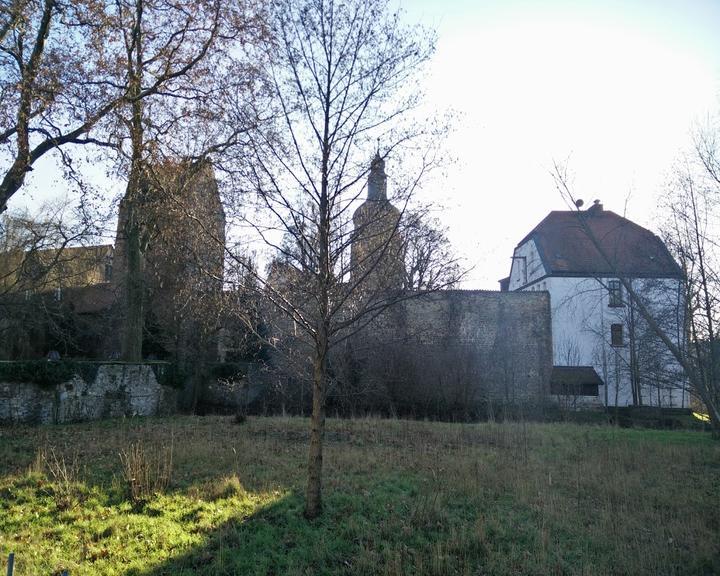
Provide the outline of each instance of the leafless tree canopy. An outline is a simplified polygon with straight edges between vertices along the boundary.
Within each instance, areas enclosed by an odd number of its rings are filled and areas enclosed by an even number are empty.
[[[454,252],[446,234],[447,230],[437,218],[432,218],[422,211],[417,211],[407,215],[407,223],[403,228],[405,239],[405,289],[413,291],[423,291],[454,287],[462,275],[462,268],[461,261]]]
[[[313,410],[306,515],[312,518],[320,513],[322,444],[329,350],[347,335],[347,331],[383,310],[394,297],[386,288],[368,281],[381,256],[393,257],[401,234],[400,221],[412,192],[434,160],[437,143],[428,124],[415,117],[419,95],[413,80],[432,52],[433,43],[422,30],[404,28],[386,2],[371,0],[276,0],[271,7],[272,42],[268,47],[269,74],[273,93],[272,114],[277,120],[253,138],[250,181],[266,220],[249,223],[267,243],[284,255],[284,265],[271,273],[265,295],[305,334],[313,353]],[[400,154],[412,148],[420,159],[418,169],[407,175],[392,197],[397,208],[390,209],[390,198],[365,207],[378,217],[363,219],[365,230],[352,227],[352,215],[362,200],[372,158],[377,152],[400,168]],[[373,243],[371,253],[354,262],[349,253],[354,241],[369,230],[382,240]]]
[[[668,216],[664,232],[665,240],[685,272],[685,313],[688,336],[687,348],[677,352],[683,354],[684,366],[694,391],[707,409],[716,432],[720,434],[720,349],[718,339],[718,322],[720,315],[720,230],[720,152],[719,130],[717,126],[707,126],[696,133],[694,150],[678,162],[665,203]]]
[[[103,147],[122,148],[126,135],[115,126],[123,123],[123,109],[130,107],[137,111],[146,99],[152,118],[149,128],[167,139],[188,126],[187,119],[203,113],[207,119],[221,104],[215,83],[200,82],[200,76],[229,71],[232,65],[220,66],[219,50],[212,50],[220,38],[224,41],[223,49],[233,50],[233,40],[239,36],[256,34],[256,21],[244,4],[230,7],[219,1],[119,0],[112,2],[97,2],[90,0],[9,0],[0,6],[0,153],[5,167],[0,174],[0,212],[5,210],[8,201],[21,187],[36,161],[52,151],[59,151],[67,169],[73,171],[71,145],[90,144]],[[237,75],[232,84],[248,86],[245,75]],[[228,132],[228,124],[216,123],[216,131]]]

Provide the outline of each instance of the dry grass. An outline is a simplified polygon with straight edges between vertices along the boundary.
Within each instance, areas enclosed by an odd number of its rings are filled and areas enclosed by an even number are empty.
[[[500,574],[720,574],[720,445],[704,433],[623,430],[614,428],[513,423],[451,424],[369,419],[328,421],[325,457],[325,513],[319,521],[307,524],[301,517],[308,421],[290,418],[251,418],[241,427],[230,418],[207,417],[125,421],[36,429],[0,429],[0,553],[17,552],[18,573],[50,573],[66,567],[74,574]],[[128,469],[117,455],[135,446],[154,447],[156,455],[173,442],[171,484],[146,490],[135,507],[125,489]],[[71,475],[81,493],[77,505],[63,509],[46,495],[64,480],[46,469],[42,475],[27,472],[37,453],[52,447],[57,457],[80,463]],[[147,449],[136,460],[148,459]]]
[[[171,481],[173,466],[173,445],[172,440],[168,446],[147,446],[141,442],[133,443],[126,449],[122,449],[119,454],[122,467],[122,476],[127,488],[129,497],[133,504],[137,506],[146,503],[156,494],[165,492]]]

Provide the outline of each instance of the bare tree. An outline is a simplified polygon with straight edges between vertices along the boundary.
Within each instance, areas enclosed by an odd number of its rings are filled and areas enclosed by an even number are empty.
[[[720,314],[720,230],[717,225],[720,214],[720,150],[717,139],[718,129],[706,128],[696,133],[694,152],[678,164],[667,203],[669,215],[665,231],[665,239],[681,265],[685,274],[685,305],[684,309],[688,340],[687,348],[673,351],[673,355],[682,354],[683,364],[694,392],[708,411],[715,433],[720,435],[720,344],[717,327]]]
[[[403,280],[376,272],[389,262],[402,262],[401,221],[408,198],[435,160],[437,139],[429,138],[432,128],[414,113],[419,97],[414,79],[432,52],[432,43],[421,30],[404,28],[385,2],[373,0],[278,0],[271,5],[274,39],[270,69],[278,121],[253,140],[252,177],[266,220],[254,223],[255,230],[275,249],[290,253],[282,244],[282,234],[292,237],[291,245],[302,249],[289,257],[301,256],[305,263],[290,262],[275,268],[263,288],[267,298],[287,319],[289,329],[303,333],[312,357],[312,409],[305,516],[312,519],[321,513],[322,461],[330,350],[400,297]],[[394,159],[413,149],[418,166],[406,183],[394,181],[397,209],[390,204],[384,178],[384,159],[377,155],[372,167],[369,200],[358,208],[369,166],[368,161],[378,150],[378,138],[385,158]],[[362,240],[366,249],[350,257],[351,245]],[[351,219],[353,209],[358,217],[354,228]]]
[[[238,139],[248,128],[247,121],[247,102],[253,98],[249,88],[257,74],[243,54],[242,43],[257,40],[262,34],[262,26],[257,16],[234,4],[227,5],[221,1],[117,0],[113,14],[116,29],[122,40],[123,53],[119,58],[126,78],[128,98],[123,106],[118,106],[102,128],[115,141],[121,171],[128,176],[118,234],[123,244],[124,275],[122,357],[135,361],[142,358],[145,276],[145,255],[163,216],[153,207],[161,206],[165,212],[174,205],[193,219],[193,205],[183,205],[186,189],[195,185],[208,169],[208,157],[238,143]],[[236,114],[231,120],[222,112],[230,97]],[[158,78],[165,78],[159,86]]]
[[[118,160],[119,174],[128,179],[124,239],[127,277],[125,303],[124,357],[136,360],[141,357],[143,252],[153,232],[152,224],[143,217],[145,200],[158,188],[149,186],[159,179],[152,169],[169,157],[173,161],[188,157],[194,162],[236,141],[246,127],[246,109],[236,104],[251,101],[257,75],[247,73],[255,65],[249,65],[243,49],[261,34],[262,26],[252,3],[224,3],[219,0],[118,0],[111,2],[48,0],[13,0],[0,6],[0,150],[9,168],[0,175],[0,212],[5,210],[8,199],[21,187],[34,163],[52,150],[59,151],[67,173],[78,179],[69,145],[88,144],[111,153]],[[236,114],[231,119],[221,112],[232,107]]]
[[[405,289],[419,291],[441,288],[453,288],[462,276],[462,268],[460,258],[454,253],[450,242],[447,236],[447,230],[437,218],[430,218],[426,211],[415,211],[407,216],[407,222],[403,227],[403,232],[405,244]]]
[[[658,310],[627,273],[618,269],[613,258],[606,251],[585,220],[583,212],[578,209],[578,223],[598,253],[615,272],[634,311],[661,343],[682,369],[692,390],[707,408],[715,435],[720,434],[720,382],[716,376],[715,357],[720,351],[716,350],[715,320],[717,312],[715,292],[718,286],[710,252],[715,245],[712,232],[710,216],[717,192],[717,179],[713,178],[714,153],[712,148],[698,146],[697,153],[706,172],[699,175],[690,169],[680,173],[678,193],[671,201],[673,227],[666,235],[671,250],[679,260],[685,276],[684,302],[675,307],[679,316],[671,326],[689,326],[689,342],[684,334],[673,333]],[[580,206],[569,185],[566,170],[556,164],[553,174],[558,190],[571,206]],[[705,180],[708,175],[711,187],[699,189],[697,178]]]
[[[0,213],[6,209],[8,200],[21,188],[28,173],[39,159],[54,151],[59,152],[67,170],[73,172],[73,162],[68,148],[72,145],[117,146],[117,141],[107,136],[107,128],[99,130],[100,123],[109,123],[109,116],[129,105],[137,116],[146,98],[160,99],[176,94],[180,82],[206,56],[208,48],[215,40],[220,19],[219,2],[172,2],[161,0],[98,2],[91,0],[9,0],[0,6],[0,153],[7,166],[0,173]],[[223,14],[223,25],[236,20]]]

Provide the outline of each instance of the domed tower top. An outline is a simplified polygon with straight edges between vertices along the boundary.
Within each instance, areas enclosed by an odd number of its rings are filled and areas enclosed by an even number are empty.
[[[377,152],[371,163],[368,179],[368,190],[367,199],[353,213],[354,237],[351,248],[351,278],[364,278],[366,286],[382,290],[402,288],[404,278],[403,251],[403,240],[399,228],[402,213],[387,200],[387,180],[384,161]]]
[[[367,199],[371,201],[387,201],[387,177],[385,171],[385,162],[377,151],[375,156],[371,162],[370,172],[368,178],[368,195]]]

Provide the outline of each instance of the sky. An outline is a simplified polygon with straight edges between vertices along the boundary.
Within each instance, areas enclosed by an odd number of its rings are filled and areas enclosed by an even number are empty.
[[[674,160],[690,145],[692,129],[720,111],[720,1],[626,0],[622,1],[560,0],[399,0],[407,23],[419,22],[437,31],[437,50],[423,82],[429,108],[439,112],[450,110],[457,116],[455,129],[447,136],[446,149],[455,160],[421,192],[424,200],[440,204],[437,215],[448,228],[448,236],[470,270],[462,286],[469,289],[498,289],[498,280],[508,274],[514,246],[550,211],[567,209],[550,174],[555,162],[567,167],[573,192],[588,204],[599,198],[605,207],[655,231],[662,216],[656,204],[666,187]],[[36,169],[28,187],[11,202],[10,207],[32,206],[49,190],[63,185],[61,177]],[[393,165],[386,166],[391,178]]]
[[[588,204],[599,198],[607,208],[657,232],[658,199],[666,188],[673,163],[690,144],[692,129],[720,110],[720,2],[647,0],[603,1],[454,1],[408,0],[403,4],[408,21],[419,21],[437,30],[438,45],[426,86],[428,100],[440,109],[449,107],[459,114],[458,126],[446,143],[458,161],[447,169],[447,177],[423,192],[446,207],[440,214],[455,248],[472,268],[463,288],[498,289],[497,280],[508,274],[513,248],[551,210],[568,210],[550,175],[555,161],[567,167],[573,192]]]

